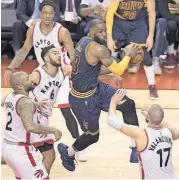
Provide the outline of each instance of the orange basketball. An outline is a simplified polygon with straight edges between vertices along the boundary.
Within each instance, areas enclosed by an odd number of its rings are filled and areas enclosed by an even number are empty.
[[[141,46],[138,55],[137,53],[135,57],[131,58],[129,65],[132,65],[130,66],[138,64],[142,62],[144,58],[144,52]],[[125,55],[125,50],[123,50],[121,55],[122,59]]]

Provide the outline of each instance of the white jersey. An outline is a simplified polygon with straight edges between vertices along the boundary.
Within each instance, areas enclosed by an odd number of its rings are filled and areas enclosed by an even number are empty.
[[[7,121],[5,129],[5,133],[4,138],[9,141],[14,142],[20,142],[29,144],[30,142],[30,133],[28,133],[25,129],[21,120],[21,119],[17,113],[16,108],[16,106],[19,100],[24,97],[27,98],[28,98],[27,96],[20,94],[16,94],[12,92],[6,97],[5,102],[5,108],[7,116]],[[33,115],[36,116],[36,114]]]
[[[42,49],[48,46],[53,44],[54,46],[60,50],[62,60],[65,61],[66,55],[67,57],[67,52],[63,46],[61,45],[60,45],[58,36],[60,28],[62,27],[62,25],[58,23],[55,23],[53,29],[46,35],[43,34],[40,29],[40,23],[42,22],[37,22],[34,28],[33,37],[33,44],[34,48],[38,63],[41,65],[44,65],[44,62],[41,56]]]
[[[172,136],[171,132],[168,128],[164,128],[157,130],[149,127],[146,129],[146,133],[148,138],[148,142],[147,146],[144,151],[140,152],[139,155],[139,159],[141,166],[142,179],[175,179],[172,162]]]
[[[39,72],[40,76],[40,81],[38,85],[30,92],[29,96],[35,101],[49,100],[47,101],[50,103],[47,108],[43,110],[42,114],[44,114],[48,116],[51,116],[52,112],[52,109],[55,102],[60,88],[62,83],[64,80],[64,76],[63,72],[59,67],[57,74],[53,77],[46,72],[43,68],[43,66],[39,66],[38,68],[33,71],[35,71]]]

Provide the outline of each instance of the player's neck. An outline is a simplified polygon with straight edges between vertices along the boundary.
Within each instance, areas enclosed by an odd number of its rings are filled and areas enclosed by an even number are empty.
[[[21,90],[16,90],[15,89],[14,94],[21,94],[27,96],[29,96],[29,93]]]
[[[147,126],[153,129],[160,129],[163,128],[159,125],[154,125],[150,124]]]
[[[43,68],[46,72],[48,74],[51,76],[55,76],[57,74],[58,68],[54,66],[49,65],[45,65]]]
[[[51,30],[54,26],[54,22],[52,22],[52,23],[47,25],[41,22],[40,27],[41,30],[43,31],[47,31]]]

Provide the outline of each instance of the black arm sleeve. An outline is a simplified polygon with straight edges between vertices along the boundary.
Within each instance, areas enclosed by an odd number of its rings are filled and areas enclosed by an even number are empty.
[[[168,20],[172,20],[176,22],[178,25],[179,23],[179,15],[170,14],[168,7],[168,0],[159,0],[159,7],[158,7],[162,18],[164,18]]]

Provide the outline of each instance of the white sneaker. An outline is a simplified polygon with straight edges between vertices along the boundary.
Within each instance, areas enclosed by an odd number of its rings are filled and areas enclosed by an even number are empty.
[[[161,75],[162,73],[161,67],[160,66],[160,62],[158,57],[154,57],[152,58],[154,67],[154,73],[157,75]]]
[[[84,152],[85,151],[79,151],[76,153],[78,161],[83,162],[87,162],[87,158]]]
[[[129,66],[127,72],[128,70],[128,73],[134,74],[138,72],[140,65],[139,63],[139,65]]]

